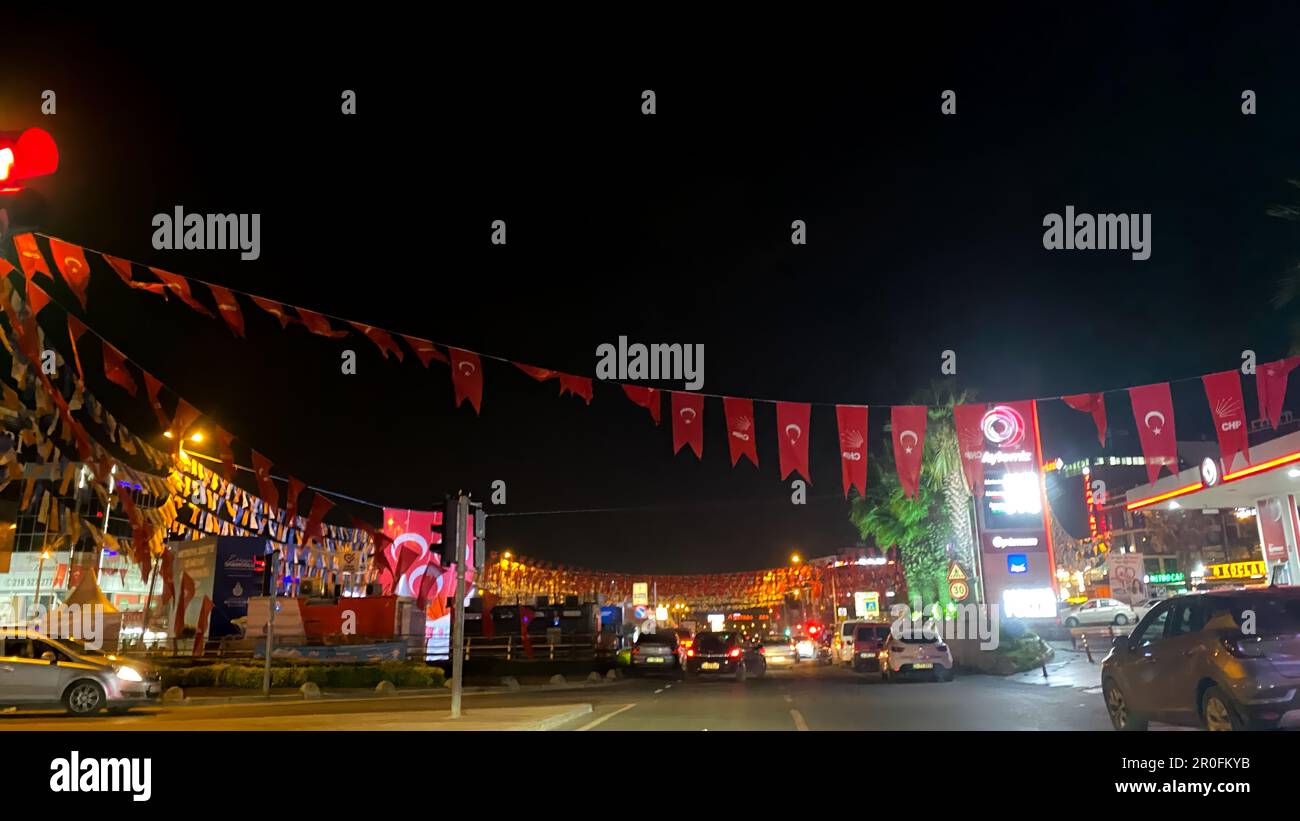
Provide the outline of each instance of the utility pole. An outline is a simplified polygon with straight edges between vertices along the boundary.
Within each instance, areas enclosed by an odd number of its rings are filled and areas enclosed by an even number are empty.
[[[277,597],[278,580],[276,576],[279,553],[278,549],[270,555],[270,565],[268,572],[271,581],[270,590],[269,613],[264,646],[265,656],[265,661],[262,694],[269,698],[271,686],[271,673],[274,633],[274,623],[276,612],[278,608]]]
[[[456,506],[456,520],[455,568],[456,584],[453,623],[451,718],[461,718],[461,707],[463,683],[464,643],[464,616],[466,548],[467,538],[466,533],[468,506],[468,501],[464,493],[459,493]]]

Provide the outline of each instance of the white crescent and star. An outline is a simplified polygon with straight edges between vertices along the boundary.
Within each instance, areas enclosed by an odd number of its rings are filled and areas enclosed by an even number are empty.
[[[1166,424],[1166,419],[1163,413],[1157,410],[1147,412],[1144,418],[1144,423],[1155,435],[1159,435],[1164,424]],[[1152,417],[1158,417],[1158,427],[1153,427],[1151,424]]]
[[[475,370],[475,367],[473,363],[468,361],[462,360],[457,366],[460,371],[467,376],[473,374]]]
[[[914,430],[903,430],[899,435],[899,443],[904,445],[904,452],[911,453],[913,448],[919,441],[919,437]],[[909,436],[911,439],[911,444],[906,443]]]
[[[791,423],[785,427],[785,432],[787,437],[792,444],[798,441],[802,434],[802,430],[799,425]]]
[[[679,413],[685,424],[691,424],[697,415],[696,409],[687,407],[681,409]]]

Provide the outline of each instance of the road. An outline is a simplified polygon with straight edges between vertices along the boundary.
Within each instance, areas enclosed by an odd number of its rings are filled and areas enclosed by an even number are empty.
[[[485,708],[512,708],[590,704],[593,711],[559,725],[556,729],[601,731],[626,730],[724,731],[743,730],[1110,730],[1101,695],[1073,686],[1050,687],[986,676],[960,676],[948,683],[921,682],[882,683],[874,676],[858,676],[844,669],[803,664],[794,669],[777,671],[743,683],[710,680],[681,682],[670,679],[632,679],[606,687],[467,696],[466,715]],[[268,704],[203,706],[157,706],[122,716],[72,718],[56,713],[19,713],[0,716],[0,730],[38,730],[438,729],[430,716],[448,708],[446,695],[354,700],[285,701]]]

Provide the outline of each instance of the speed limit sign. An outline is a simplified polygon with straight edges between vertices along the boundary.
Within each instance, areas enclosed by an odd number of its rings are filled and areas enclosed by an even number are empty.
[[[961,601],[968,597],[970,591],[967,582],[962,580],[955,580],[949,583],[949,589],[950,599],[956,601]]]

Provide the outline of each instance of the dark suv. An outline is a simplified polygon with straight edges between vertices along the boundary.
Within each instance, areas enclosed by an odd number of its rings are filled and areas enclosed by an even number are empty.
[[[1157,604],[1141,620],[1129,636],[1116,638],[1114,647],[1101,666],[1103,696],[1114,727],[1120,730],[1145,730],[1149,721],[1204,727],[1210,730],[1274,729],[1300,716],[1300,587],[1273,587],[1217,591],[1178,596]]]
[[[702,632],[696,636],[694,644],[687,654],[687,674],[694,676],[733,676],[737,682],[743,682],[749,677],[762,677],[766,671],[766,660],[761,645],[753,645],[735,632]]]

